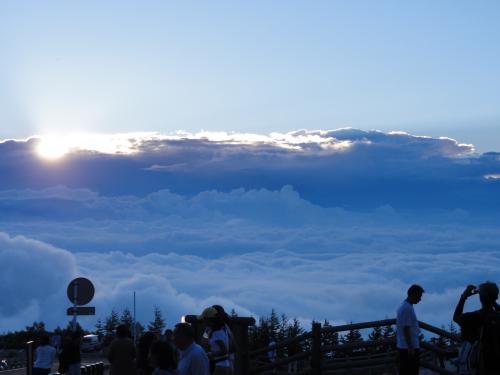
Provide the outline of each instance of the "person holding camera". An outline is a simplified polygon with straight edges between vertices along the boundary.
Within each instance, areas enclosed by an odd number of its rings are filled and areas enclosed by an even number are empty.
[[[463,368],[458,370],[464,373],[470,371],[480,375],[500,374],[500,307],[497,303],[499,292],[498,286],[494,283],[490,282],[486,282],[477,287],[473,285],[468,285],[462,294],[456,307],[453,319],[461,328],[461,334],[464,345],[470,349],[463,353],[463,358],[459,358],[459,365]],[[464,306],[468,298],[478,293],[481,304],[481,309],[471,312],[463,313]]]

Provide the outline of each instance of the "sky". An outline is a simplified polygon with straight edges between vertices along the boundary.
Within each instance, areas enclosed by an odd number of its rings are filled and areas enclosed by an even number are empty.
[[[80,318],[87,329],[113,309],[131,308],[133,291],[138,293],[138,321],[151,321],[154,305],[162,308],[170,327],[186,314],[197,314],[210,304],[220,304],[243,315],[261,316],[275,309],[308,324],[314,319],[340,323],[392,318],[409,285],[419,282],[427,292],[416,310],[420,319],[436,325],[448,324],[463,287],[489,280],[500,282],[500,161],[499,56],[498,2],[424,1],[413,4],[389,1],[267,2],[121,2],[0,1],[0,265],[0,332],[19,328],[42,319],[50,328],[66,324],[66,286],[73,277],[86,276],[96,284],[96,317]],[[477,307],[477,301],[469,302],[466,309]]]
[[[202,130],[262,133],[303,129],[332,129],[349,126],[365,130],[404,130],[418,135],[449,136],[474,145],[481,151],[494,151],[500,132],[499,86],[500,30],[497,20],[500,5],[496,0],[473,3],[466,1],[423,1],[410,4],[397,1],[318,1],[313,4],[298,1],[214,2],[114,1],[106,2],[24,1],[3,1],[0,5],[0,138],[19,138],[39,134],[68,133],[86,131],[109,133],[145,131],[168,133],[180,130],[195,132]]]

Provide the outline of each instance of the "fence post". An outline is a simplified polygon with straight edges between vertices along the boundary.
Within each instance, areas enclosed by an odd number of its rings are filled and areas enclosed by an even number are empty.
[[[33,375],[33,371],[34,353],[34,341],[28,341],[26,344],[26,361],[27,361],[26,365],[27,371],[27,375]]]
[[[232,330],[236,346],[234,369],[236,375],[247,375],[249,372],[249,336],[248,332],[249,326],[254,324],[253,317],[252,320],[239,322],[241,324],[233,324]]]
[[[322,360],[321,345],[321,323],[313,322],[312,325],[312,348],[311,371],[312,375],[321,375],[321,365]]]

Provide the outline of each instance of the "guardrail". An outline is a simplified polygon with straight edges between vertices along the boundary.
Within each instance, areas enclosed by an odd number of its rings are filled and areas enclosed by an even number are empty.
[[[383,320],[335,326],[322,327],[320,323],[313,322],[311,331],[266,347],[249,352],[250,367],[248,373],[254,375],[271,372],[278,373],[282,367],[299,362],[307,364],[305,369],[296,373],[318,375],[324,373],[331,373],[337,371],[345,371],[357,369],[383,369],[387,372],[397,364],[397,354],[395,338],[388,338],[379,340],[329,345],[324,344],[334,333],[395,325],[396,319]],[[421,366],[438,374],[449,375],[454,374],[444,368],[444,361],[451,356],[454,352],[423,341],[421,345]],[[308,349],[302,352],[270,362],[267,357],[267,353],[286,348],[291,345],[299,345]],[[447,339],[458,344],[460,339],[457,335],[423,322],[418,322],[421,329]]]

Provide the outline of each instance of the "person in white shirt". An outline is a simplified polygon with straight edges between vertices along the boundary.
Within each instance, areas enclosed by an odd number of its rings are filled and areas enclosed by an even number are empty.
[[[41,337],[40,344],[36,349],[35,356],[36,359],[34,365],[33,371],[34,375],[48,375],[51,371],[54,361],[56,354],[56,349],[50,345],[50,340],[49,335],[45,334]]]
[[[213,375],[227,375],[231,373],[231,362],[229,356],[229,334],[226,328],[224,320],[218,311],[218,310],[213,307],[208,307],[197,318],[202,321],[207,328],[203,337],[208,341],[208,356],[214,369]]]
[[[414,309],[414,305],[419,303],[425,290],[421,286],[413,284],[407,291],[407,298],[403,302],[397,311],[397,319],[396,324],[397,330],[396,335],[397,343],[397,347],[399,354],[399,375],[418,375],[419,369],[419,342],[420,330]]]
[[[180,356],[177,368],[177,375],[209,375],[209,360],[203,348],[194,341],[195,334],[191,326],[187,323],[180,323],[175,326],[174,333],[174,341],[175,345],[180,351]]]

